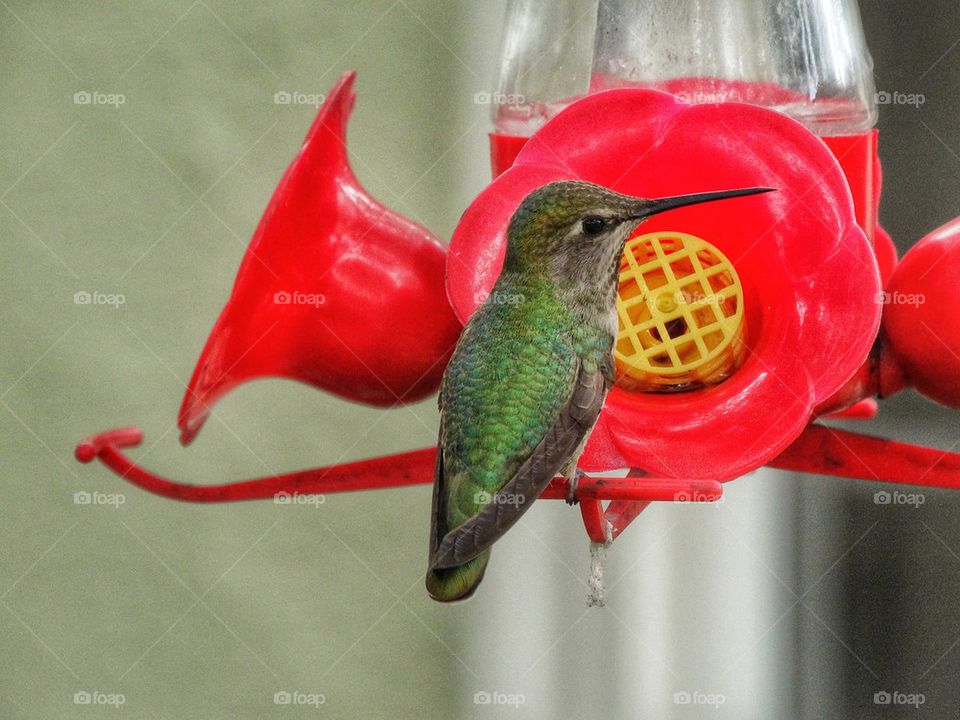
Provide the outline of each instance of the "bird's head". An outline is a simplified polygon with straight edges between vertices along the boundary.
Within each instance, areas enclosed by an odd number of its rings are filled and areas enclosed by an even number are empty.
[[[717,200],[768,192],[772,188],[752,188],[651,199],[623,195],[598,185],[580,181],[557,181],[543,186],[526,196],[509,222],[505,269],[518,272],[545,271],[558,280],[591,282],[595,279],[608,278],[614,265],[618,269],[625,242],[643,220],[666,210]]]

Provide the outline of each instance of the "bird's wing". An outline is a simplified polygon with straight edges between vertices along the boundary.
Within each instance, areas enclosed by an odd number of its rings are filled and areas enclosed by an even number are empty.
[[[460,565],[472,559],[489,547],[518,520],[576,450],[596,422],[612,377],[612,357],[609,365],[587,371],[578,360],[575,383],[569,399],[561,409],[552,425],[528,457],[522,462],[514,475],[478,513],[453,530],[444,533],[440,495],[443,476],[443,447],[439,448],[434,496],[434,511],[430,546],[435,549],[430,560],[430,569],[441,569]]]
[[[443,442],[444,433],[443,426],[442,401],[442,391],[438,401],[441,411],[439,437],[435,467],[435,472],[433,486],[431,520],[429,547],[431,555],[430,560],[438,542],[438,537],[446,533],[443,517],[442,498],[442,488],[444,473],[444,466],[443,457],[444,453]]]

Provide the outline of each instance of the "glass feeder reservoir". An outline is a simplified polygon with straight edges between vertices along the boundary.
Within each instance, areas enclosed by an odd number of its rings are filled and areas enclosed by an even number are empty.
[[[756,104],[783,112],[821,136],[856,135],[874,127],[877,115],[871,60],[865,42],[856,0],[582,0],[510,0],[504,31],[498,92],[493,105],[494,134],[527,138],[561,109],[583,95],[617,87],[642,87],[672,92],[691,103],[734,101]]]

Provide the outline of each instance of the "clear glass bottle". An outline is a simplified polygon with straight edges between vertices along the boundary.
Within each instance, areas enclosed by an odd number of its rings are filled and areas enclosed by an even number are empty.
[[[602,0],[510,0],[504,31],[499,90],[492,108],[495,134],[527,137],[563,107],[584,94],[617,87],[646,87],[674,92],[692,103],[731,100],[749,102],[782,111],[822,136],[853,135],[873,128],[877,114],[871,59],[866,45],[856,0]]]

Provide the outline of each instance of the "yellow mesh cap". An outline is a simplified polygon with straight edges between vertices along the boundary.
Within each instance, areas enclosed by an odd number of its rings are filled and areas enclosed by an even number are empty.
[[[741,363],[746,350],[743,340],[744,326],[743,294],[739,279],[730,261],[710,244],[696,236],[675,232],[658,232],[636,236],[627,242],[621,266],[617,304],[619,331],[614,353],[618,372],[617,384],[628,389],[649,392],[676,392],[717,384],[727,378]]]

